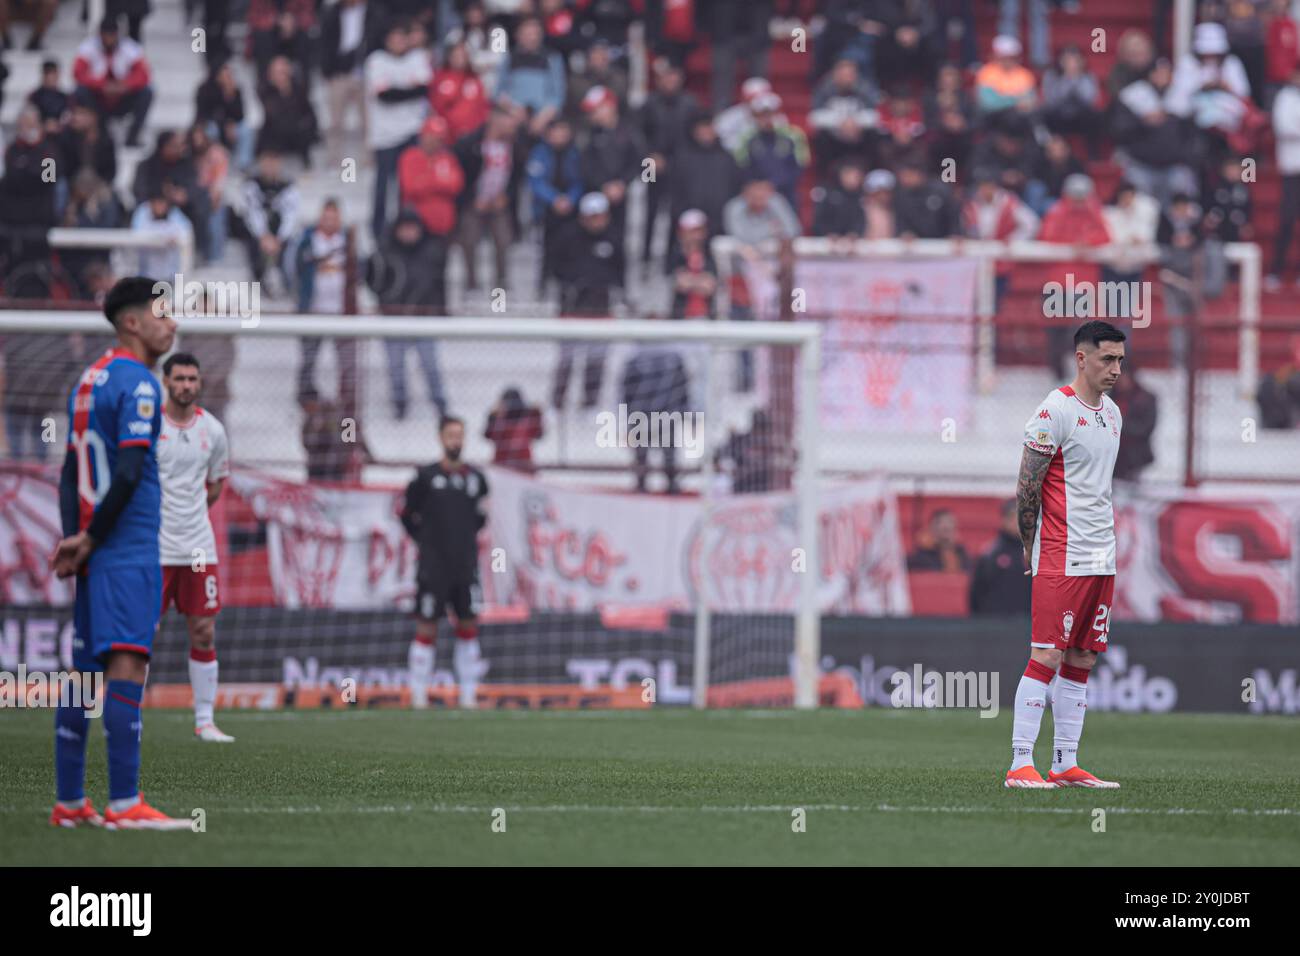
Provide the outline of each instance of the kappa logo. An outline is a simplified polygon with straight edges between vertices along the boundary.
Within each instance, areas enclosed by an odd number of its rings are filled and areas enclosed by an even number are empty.
[[[1088,424],[1087,420],[1084,417],[1080,416],[1077,421],[1077,425],[1085,428]]]
[[[1049,411],[1044,409],[1038,413],[1038,418],[1043,419],[1050,419],[1051,417]]]
[[[151,382],[141,381],[134,390],[133,396],[138,397],[142,396],[153,397],[157,394]]]

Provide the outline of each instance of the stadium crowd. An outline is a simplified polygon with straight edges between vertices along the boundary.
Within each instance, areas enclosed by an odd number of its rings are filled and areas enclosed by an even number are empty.
[[[195,92],[191,125],[159,131],[135,171],[129,197],[112,188],[123,148],[139,144],[159,81],[139,40],[148,28],[148,0],[121,0],[66,64],[50,59],[19,114],[0,177],[0,251],[7,299],[95,299],[112,280],[105,250],[50,250],[45,231],[54,226],[116,228],[192,238],[201,262],[221,262],[232,238],[266,292],[307,313],[358,314],[362,297],[387,314],[447,311],[449,262],[461,256],[467,290],[525,290],[556,302],[562,316],[609,316],[628,286],[629,269],[662,267],[672,292],[667,318],[716,316],[721,280],[708,240],[721,233],[737,240],[744,255],[764,240],[800,237],[1043,239],[1072,247],[1159,244],[1167,312],[1185,315],[1194,296],[1219,297],[1229,277],[1223,244],[1255,238],[1255,210],[1241,169],[1271,137],[1284,186],[1265,287],[1282,288],[1300,208],[1300,46],[1289,0],[1201,2],[1190,54],[1174,66],[1166,54],[1169,3],[1158,3],[1151,32],[1134,29],[1117,38],[1117,58],[1104,76],[1089,68],[1089,52],[1068,44],[1052,50],[1047,0],[1027,0],[1024,32],[1018,0],[997,2],[1000,32],[985,51],[976,45],[975,16],[993,12],[993,0],[340,0],[212,0],[185,4],[206,33],[206,78]],[[296,181],[298,170],[322,163],[373,169],[368,222],[344,223],[338,202],[307,210]],[[817,15],[808,61],[811,108],[795,122],[766,76],[773,39]],[[407,415],[406,351],[416,350],[430,402],[441,415],[447,406],[433,343],[395,342],[389,348],[394,414]],[[565,350],[548,399],[562,407],[576,363],[582,365],[579,401],[590,407],[603,380],[605,356],[599,348]],[[1105,264],[1061,262],[1077,279],[1135,280],[1144,263],[1121,254]],[[338,342],[338,402],[346,415],[356,409],[356,343]],[[642,20],[649,64],[645,99],[632,103],[630,26]],[[0,35],[11,45],[8,8],[21,7],[33,24],[28,45],[38,49],[52,3],[0,4]],[[304,339],[298,393],[305,407],[321,400],[313,383],[320,340]],[[255,73],[262,125],[252,129],[233,57],[244,57]],[[652,399],[674,408],[681,369],[653,366]],[[518,243],[537,244],[538,275],[509,275],[509,251]],[[1113,193],[1100,195],[1088,164],[1109,155],[1123,173]],[[142,272],[170,276],[180,265],[173,246],[141,255]],[[689,86],[686,59],[707,43],[712,71],[698,94]],[[628,204],[647,167],[654,170],[637,230],[631,230]],[[747,290],[734,281],[727,296],[733,319],[752,317]],[[1294,422],[1298,389],[1293,380],[1280,394]],[[242,17],[246,42],[237,50],[229,27]],[[1004,295],[1011,267],[999,268],[998,295]],[[738,388],[749,388],[753,368],[744,363]],[[1065,353],[1053,338],[1049,363]],[[42,175],[51,161],[65,174]],[[486,240],[489,270],[478,260]]]

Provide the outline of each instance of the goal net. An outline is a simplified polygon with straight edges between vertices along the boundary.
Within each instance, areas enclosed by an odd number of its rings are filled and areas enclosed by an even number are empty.
[[[815,706],[829,694],[818,673],[818,600],[846,584],[822,576],[817,472],[818,330],[814,323],[483,318],[264,316],[256,324],[211,317],[182,318],[176,348],[199,358],[203,383],[200,404],[226,425],[233,472],[212,514],[218,540],[216,569],[222,605],[216,632],[223,687],[219,706],[383,706],[407,701],[407,649],[413,633],[416,550],[399,521],[403,490],[417,467],[440,458],[437,423],[443,411],[466,422],[465,460],[483,469],[489,482],[488,521],[479,541],[480,707]],[[86,312],[0,312],[3,353],[3,463],[0,467],[0,595],[4,604],[3,661],[51,671],[70,664],[72,589],[51,575],[45,561],[59,535],[57,475],[67,441],[66,398],[77,376],[113,341],[101,315]],[[164,618],[151,668],[150,693],[154,705],[188,705],[186,623],[173,611]],[[455,707],[451,625],[444,621],[438,644],[431,703]]]

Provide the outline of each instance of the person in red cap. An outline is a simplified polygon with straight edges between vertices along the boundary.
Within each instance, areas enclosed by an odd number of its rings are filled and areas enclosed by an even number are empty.
[[[449,130],[447,121],[437,115],[425,119],[416,145],[407,148],[399,158],[398,175],[401,205],[415,211],[431,234],[446,238],[453,232],[456,224],[456,202],[465,184],[464,173],[454,153],[445,146]]]
[[[590,129],[587,143],[580,156],[585,190],[603,193],[610,203],[611,228],[621,237],[625,226],[627,190],[628,184],[641,174],[643,161],[648,155],[644,139],[636,127],[621,117],[616,95],[605,86],[591,88],[582,101],[582,107],[587,116]]]

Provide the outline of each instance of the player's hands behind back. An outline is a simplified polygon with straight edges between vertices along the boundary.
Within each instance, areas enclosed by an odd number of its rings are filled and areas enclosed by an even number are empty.
[[[94,547],[94,540],[84,530],[75,535],[61,539],[49,561],[58,578],[63,579],[75,575],[88,558]]]

